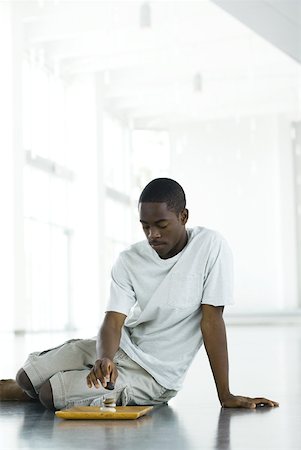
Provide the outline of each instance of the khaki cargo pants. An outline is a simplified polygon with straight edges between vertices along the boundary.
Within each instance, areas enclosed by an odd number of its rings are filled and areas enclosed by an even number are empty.
[[[177,391],[164,388],[145,370],[135,362],[121,349],[116,352],[114,360],[118,370],[118,377],[113,391],[106,390],[101,385],[98,389],[94,387],[88,388],[86,378],[96,359],[96,341],[92,339],[74,339],[66,342],[60,346],[46,351],[31,353],[24,365],[23,369],[31,381],[37,393],[44,382],[50,380],[53,393],[54,405],[56,409],[68,408],[73,406],[100,405],[104,397],[110,397],[115,396],[117,405],[154,405],[167,402],[176,395]]]

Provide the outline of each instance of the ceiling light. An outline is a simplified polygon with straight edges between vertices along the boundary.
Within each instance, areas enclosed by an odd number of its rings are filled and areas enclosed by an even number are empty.
[[[148,2],[145,2],[141,4],[140,9],[140,27],[143,28],[150,28],[151,26],[151,8]]]
[[[194,75],[193,82],[193,88],[194,92],[201,92],[202,90],[202,77],[200,73],[198,72]]]

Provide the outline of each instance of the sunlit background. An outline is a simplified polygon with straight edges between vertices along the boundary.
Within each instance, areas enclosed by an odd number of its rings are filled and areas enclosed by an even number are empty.
[[[297,320],[301,305],[301,134],[300,4],[294,1],[97,1],[34,0],[34,1],[0,1],[0,208],[1,227],[0,240],[1,299],[0,330],[5,331],[42,331],[90,329],[93,336],[101,322],[107,299],[111,266],[120,251],[131,243],[144,238],[138,222],[137,200],[141,190],[153,177],[167,176],[176,179],[185,188],[190,214],[189,226],[200,225],[218,230],[227,238],[233,250],[235,265],[235,305],[227,311],[228,320],[239,323],[268,321]]]

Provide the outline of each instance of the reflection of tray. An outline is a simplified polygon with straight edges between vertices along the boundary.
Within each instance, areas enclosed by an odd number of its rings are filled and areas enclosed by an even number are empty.
[[[136,419],[144,415],[154,408],[151,406],[116,406],[116,412],[106,412],[100,411],[100,408],[96,406],[80,406],[64,410],[56,411],[55,414],[59,417],[65,419],[79,419],[83,420],[92,419],[120,419]]]

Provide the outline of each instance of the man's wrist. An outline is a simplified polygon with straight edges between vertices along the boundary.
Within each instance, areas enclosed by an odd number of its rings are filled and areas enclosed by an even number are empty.
[[[218,396],[221,403],[225,401],[227,399],[232,395],[229,389],[227,389],[223,390],[224,391],[218,393]]]
[[[113,361],[113,356],[106,354],[102,355],[97,356],[97,360],[100,360],[107,359],[111,361]]]

